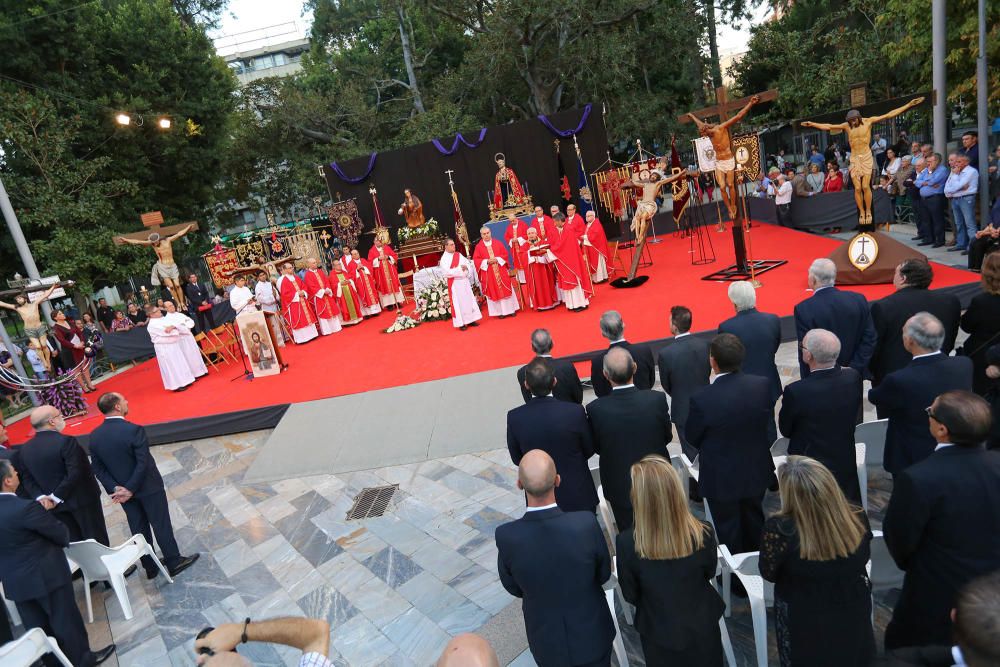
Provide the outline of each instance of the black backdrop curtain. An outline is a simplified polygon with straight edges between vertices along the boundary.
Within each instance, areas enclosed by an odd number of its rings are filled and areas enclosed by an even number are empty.
[[[445,235],[454,235],[454,211],[445,170],[454,170],[455,189],[470,236],[474,241],[479,238],[479,227],[489,220],[488,200],[498,168],[493,156],[503,152],[508,167],[516,173],[523,187],[525,182],[535,204],[543,206],[547,213],[550,205],[563,203],[559,190],[559,172],[554,144],[556,137],[539,119],[533,119],[488,128],[482,143],[473,149],[461,143],[452,155],[444,155],[430,142],[378,154],[371,175],[361,183],[351,184],[340,178],[329,165],[324,165],[324,173],[335,201],[355,197],[366,231],[374,228],[374,212],[369,187],[374,184],[385,224],[393,230],[392,239],[396,245],[395,230],[406,224],[397,212],[403,199],[403,190],[409,188],[421,199],[425,218],[435,217]],[[599,106],[594,105],[586,123],[576,136],[588,175],[607,160],[607,136]],[[578,204],[578,167],[573,141],[571,137],[560,140],[560,154],[573,194],[573,203]],[[584,109],[574,109],[547,116],[552,125],[563,132],[576,128],[583,117]],[[349,178],[359,178],[368,169],[370,154],[338,163],[340,170]],[[612,223],[610,212],[597,210],[609,236],[618,236],[618,225]],[[363,256],[372,244],[372,234],[364,233],[358,242]],[[451,149],[455,136],[437,137],[445,149]],[[463,132],[463,137],[475,145],[479,130]]]

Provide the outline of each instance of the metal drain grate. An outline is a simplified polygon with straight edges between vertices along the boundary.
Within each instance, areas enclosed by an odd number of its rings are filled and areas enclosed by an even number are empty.
[[[347,514],[346,519],[347,521],[379,517],[383,516],[399,485],[395,484],[384,486],[364,488],[354,499],[354,504]]]

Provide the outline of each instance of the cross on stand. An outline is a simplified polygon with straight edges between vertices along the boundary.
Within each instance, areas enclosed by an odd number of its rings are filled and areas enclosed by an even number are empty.
[[[686,113],[677,117],[679,123],[688,123],[692,122],[687,113],[692,113],[700,118],[706,119],[717,115],[720,121],[728,120],[733,112],[742,108],[750,101],[751,96],[744,97],[736,100],[729,100],[728,90],[724,85],[715,89],[716,97],[716,104]],[[776,100],[779,94],[775,88],[757,94],[760,103]]]
[[[155,211],[141,214],[140,219],[146,230],[115,236],[112,241],[117,245],[136,244],[151,246],[150,236],[155,233],[159,238],[159,246],[152,246],[157,257],[158,263],[163,262],[168,265],[175,265],[171,243],[173,235],[181,232],[199,230],[198,222],[192,221],[163,227],[164,219],[161,211]],[[161,277],[162,285],[167,287],[179,309],[184,310],[186,306],[180,276],[176,279]]]

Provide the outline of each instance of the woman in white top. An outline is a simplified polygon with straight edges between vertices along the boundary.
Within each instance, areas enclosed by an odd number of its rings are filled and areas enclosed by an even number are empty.
[[[894,180],[895,175],[901,167],[901,160],[892,148],[888,148],[886,151],[886,165],[882,172],[883,175],[889,175],[890,180]]]

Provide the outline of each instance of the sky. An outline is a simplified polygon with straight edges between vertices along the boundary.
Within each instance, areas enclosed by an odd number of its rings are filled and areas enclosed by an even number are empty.
[[[293,37],[285,31],[297,31],[302,34],[307,31],[312,15],[302,16],[302,0],[230,0],[228,11],[224,14],[221,28],[214,37],[227,36],[226,40],[220,40],[219,47],[223,51],[237,39],[244,42],[251,39],[265,37],[264,32],[244,33],[274,26],[281,28],[270,31],[270,37],[275,41],[287,41]],[[734,28],[721,25],[718,36],[720,50],[731,52],[741,52],[745,50],[750,36],[748,23]],[[762,21],[770,11],[768,3],[763,3],[752,20],[756,23]],[[295,26],[287,25],[294,22]]]

